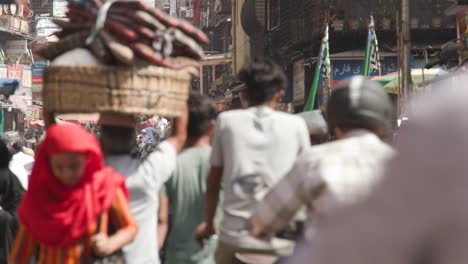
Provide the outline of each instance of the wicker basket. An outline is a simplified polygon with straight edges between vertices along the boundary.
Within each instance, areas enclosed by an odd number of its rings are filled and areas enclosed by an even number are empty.
[[[45,111],[49,113],[82,113],[109,112],[125,114],[160,115],[172,117],[180,115],[188,96],[191,78],[187,72],[152,66],[141,68],[125,68],[108,66],[95,65],[91,66],[51,66],[46,70],[44,82],[43,97]]]

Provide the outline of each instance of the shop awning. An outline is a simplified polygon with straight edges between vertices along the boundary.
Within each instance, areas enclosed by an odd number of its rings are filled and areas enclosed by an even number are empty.
[[[59,115],[55,118],[58,120],[69,122],[82,123],[97,123],[99,119],[100,115],[97,113],[93,114],[65,114]]]
[[[424,83],[428,81],[433,80],[437,77],[444,75],[446,72],[440,69],[431,69],[427,70],[419,69],[412,69],[412,79],[415,89],[418,90]],[[398,72],[394,72],[383,76],[376,76],[371,79],[378,82],[384,86],[386,92],[392,94],[398,94],[398,89],[399,81]]]

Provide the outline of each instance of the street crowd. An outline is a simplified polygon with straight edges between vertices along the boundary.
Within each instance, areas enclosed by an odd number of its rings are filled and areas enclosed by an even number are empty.
[[[170,135],[157,145],[147,126],[137,141],[136,117],[102,113],[99,123],[99,138],[78,125],[54,124],[48,128],[44,139],[34,155],[18,143],[13,147],[0,143],[0,263],[27,264],[123,263],[136,264],[232,263],[401,264],[425,264],[468,263],[468,213],[467,142],[468,126],[465,114],[468,110],[467,75],[454,76],[452,80],[441,84],[442,88],[416,101],[409,119],[398,131],[398,143],[390,141],[394,132],[392,103],[382,86],[359,75],[344,81],[333,90],[324,109],[293,115],[276,110],[283,98],[287,79],[280,66],[268,60],[258,60],[244,67],[237,76],[244,85],[241,97],[246,108],[217,113],[211,99],[199,94],[190,94],[185,113],[173,121]],[[156,146],[146,155],[132,155],[141,142]]]

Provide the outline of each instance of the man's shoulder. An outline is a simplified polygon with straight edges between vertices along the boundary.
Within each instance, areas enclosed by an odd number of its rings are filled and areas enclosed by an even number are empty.
[[[125,155],[108,155],[105,157],[105,161],[106,165],[113,167],[125,167],[134,166],[142,163],[143,162],[139,159],[135,158],[128,154],[123,154]]]
[[[336,156],[347,149],[350,145],[344,140],[337,140],[325,143],[318,145],[311,146],[303,151],[301,155],[298,158],[297,163],[306,163],[319,162],[320,160],[330,158],[330,155]]]
[[[322,153],[324,153],[328,147],[323,148],[323,145],[319,145],[317,146],[312,146],[308,147],[302,151],[300,155],[297,158],[295,163],[296,165],[294,166],[310,166],[313,164],[315,164],[320,161],[323,157]]]
[[[244,109],[237,109],[235,110],[231,110],[220,113],[218,117],[218,120],[229,120],[229,119],[241,117],[249,113]]]
[[[192,147],[190,148],[184,149],[178,156],[178,163],[181,162],[190,161],[194,159],[195,157],[208,158],[209,158],[211,151],[212,148],[210,147],[206,147],[200,148]]]
[[[34,162],[34,158],[33,157],[22,152],[18,152],[17,154],[13,155],[12,160],[12,161],[25,162]]]
[[[347,138],[333,141],[319,145],[313,146],[303,152],[305,156],[315,160],[326,159],[332,157],[338,157],[342,155],[347,156],[356,154],[360,153],[364,154],[371,153],[367,155],[373,155],[377,159],[389,159],[395,155],[395,150],[389,145],[377,137],[366,137],[356,138],[350,137],[352,138]]]
[[[279,119],[290,124],[295,124],[298,126],[305,126],[305,121],[300,117],[296,115],[285,112],[279,111],[274,111],[273,113],[277,119]]]
[[[248,116],[254,116],[253,113],[256,108],[250,108],[246,109],[239,109],[222,112],[218,117],[218,120],[224,120],[229,119],[242,118]],[[300,124],[304,123],[303,119],[293,114],[275,110],[270,110],[270,115],[272,115],[275,119],[279,119],[291,122],[301,123]]]
[[[202,171],[208,170],[210,165],[210,161],[211,147],[206,147],[202,148],[188,148],[182,151],[177,158],[176,168],[171,178],[167,183],[166,186],[167,187],[176,188],[175,185],[181,182],[189,184],[195,179],[197,179],[200,177],[195,177]],[[202,170],[199,169],[202,168]]]

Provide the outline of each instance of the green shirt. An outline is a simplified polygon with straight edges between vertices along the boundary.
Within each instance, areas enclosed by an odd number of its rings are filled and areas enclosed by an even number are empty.
[[[210,168],[210,163],[211,147],[206,147],[202,148],[190,148],[185,150],[179,155],[174,175],[166,182],[164,192],[169,197],[170,223],[169,222],[170,231],[167,239],[166,258],[166,264],[177,264],[194,263],[201,264],[214,263],[213,254],[207,254],[208,257],[202,261],[198,260],[194,260],[196,253],[200,253],[200,248],[195,239],[195,234],[197,226],[204,222],[204,205],[206,189],[206,180],[208,176]],[[219,220],[220,213],[218,209],[217,220]]]

